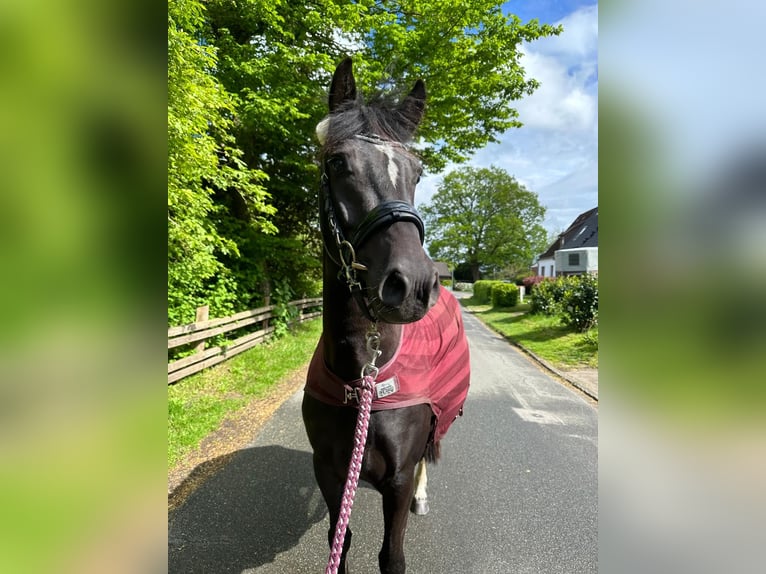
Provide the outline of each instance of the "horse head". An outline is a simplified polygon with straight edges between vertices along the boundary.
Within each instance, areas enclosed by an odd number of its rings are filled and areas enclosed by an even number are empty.
[[[332,80],[329,99],[329,114],[317,127],[317,135],[322,145],[322,188],[320,196],[320,218],[326,252],[369,318],[389,323],[406,323],[420,320],[437,301],[439,294],[438,272],[423,248],[423,222],[414,207],[415,188],[422,171],[421,163],[406,145],[423,117],[426,93],[424,84],[420,79],[398,106],[365,105],[358,96],[350,57],[337,67]]]

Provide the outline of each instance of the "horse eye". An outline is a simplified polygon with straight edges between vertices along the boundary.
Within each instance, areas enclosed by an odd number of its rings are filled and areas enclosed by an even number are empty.
[[[342,173],[346,171],[346,164],[345,160],[342,156],[337,155],[333,156],[330,156],[327,161],[327,164],[333,172]]]

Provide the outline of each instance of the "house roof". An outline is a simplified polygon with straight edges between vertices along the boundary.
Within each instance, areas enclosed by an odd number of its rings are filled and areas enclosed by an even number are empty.
[[[598,207],[594,208],[579,215],[567,229],[562,233],[558,237],[549,247],[544,253],[539,256],[539,259],[552,258],[555,252],[561,249],[568,249],[582,247],[598,247]]]
[[[447,264],[448,263],[436,261],[434,263],[437,270],[440,278],[450,278],[452,275]]]

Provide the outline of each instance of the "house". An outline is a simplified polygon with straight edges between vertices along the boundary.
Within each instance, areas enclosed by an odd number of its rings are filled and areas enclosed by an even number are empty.
[[[447,263],[443,262],[436,261],[434,263],[437,270],[439,274],[439,280],[448,279],[452,279],[452,273],[449,269]]]
[[[550,277],[598,272],[598,206],[579,215],[569,227],[562,233],[558,237],[545,252],[539,255],[536,262],[532,267],[533,271],[538,275]]]

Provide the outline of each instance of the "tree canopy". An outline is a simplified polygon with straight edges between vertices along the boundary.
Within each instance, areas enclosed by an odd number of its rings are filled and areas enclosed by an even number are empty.
[[[468,264],[474,281],[480,279],[480,269],[487,267],[502,270],[512,276],[529,267],[534,256],[545,248],[546,232],[541,224],[545,211],[534,192],[529,191],[512,176],[500,168],[474,168],[468,167],[448,173],[438,188],[430,203],[420,207],[426,226],[426,236],[430,253],[435,258],[456,264]]]
[[[320,236],[317,231],[317,145],[313,129],[327,112],[327,93],[334,68],[344,56],[353,56],[356,81],[362,94],[390,98],[395,88],[408,89],[418,77],[426,82],[428,93],[427,110],[416,145],[428,170],[438,172],[449,162],[462,162],[509,128],[521,126],[512,102],[532,92],[539,83],[525,74],[520,58],[520,43],[561,32],[559,28],[502,14],[500,2],[485,0],[360,0],[352,4],[343,0],[310,0],[298,3],[282,0],[170,0],[168,25],[169,137],[169,320],[176,323],[192,320],[194,306],[207,302],[215,314],[256,305],[270,296],[314,295],[319,285]]]
[[[234,139],[231,133],[235,111],[234,100],[210,72],[216,65],[215,50],[199,43],[198,34],[204,22],[202,6],[196,1],[174,0],[169,3],[168,23],[168,322],[192,319],[197,305],[210,304],[218,311],[234,308],[237,292],[232,288],[233,278],[221,257],[239,254],[237,242],[217,228],[214,221],[222,206],[215,200],[215,189],[236,189],[240,197],[249,204],[254,215],[249,223],[266,234],[276,229],[268,219],[276,211],[268,203],[268,195],[261,183],[266,175],[262,171],[250,169],[241,160],[242,152],[234,146]]]

